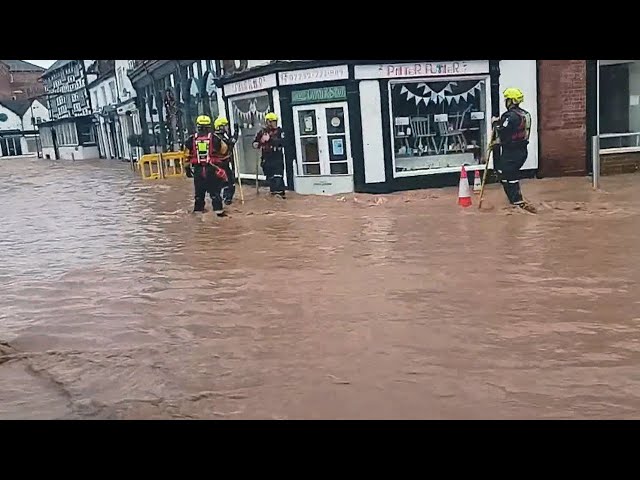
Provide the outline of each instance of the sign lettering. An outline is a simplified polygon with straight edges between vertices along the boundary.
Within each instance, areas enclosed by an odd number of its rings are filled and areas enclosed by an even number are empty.
[[[489,62],[485,60],[481,61],[463,61],[441,62],[424,62],[400,64],[360,65],[355,66],[355,79],[370,79],[385,78],[389,79],[398,78],[427,77],[456,75],[487,74],[489,71]]]
[[[290,85],[347,79],[348,77],[348,69],[347,65],[323,67],[294,71],[284,72],[279,73],[279,81],[280,85]]]
[[[272,88],[276,86],[276,74],[270,74],[236,82],[225,85],[224,90],[225,95],[230,96]]]
[[[292,93],[291,101],[292,105],[299,104],[320,103],[324,102],[341,101],[347,99],[346,86],[337,86],[335,87],[328,87],[311,89],[294,91]]]

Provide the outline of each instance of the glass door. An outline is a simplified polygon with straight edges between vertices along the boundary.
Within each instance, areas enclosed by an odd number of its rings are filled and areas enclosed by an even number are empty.
[[[295,128],[296,132],[299,168],[298,174],[306,176],[313,175],[322,175],[322,164],[320,144],[320,135],[318,131],[318,108],[306,107],[295,112],[296,118],[296,123]]]
[[[351,174],[350,142],[347,106],[346,102],[294,107],[294,128],[296,136],[297,163],[299,176],[316,176],[347,175]]]
[[[339,106],[325,106],[324,111],[325,126],[327,134],[326,139],[326,145],[328,149],[328,170],[327,174],[334,175],[345,175],[350,173],[348,151],[347,124],[348,121],[345,114],[346,104]]]

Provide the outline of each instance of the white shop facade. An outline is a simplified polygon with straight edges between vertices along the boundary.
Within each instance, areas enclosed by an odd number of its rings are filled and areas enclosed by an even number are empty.
[[[533,176],[538,166],[536,60],[510,61],[469,60],[440,62],[426,61],[374,63],[369,61],[331,62],[325,61],[277,63],[260,68],[264,75],[250,77],[251,71],[243,73],[250,78],[227,84],[224,89],[231,123],[239,123],[242,134],[241,173],[255,180],[256,151],[251,148],[251,143],[267,112],[273,110],[279,117],[285,136],[286,181],[289,188],[303,194],[334,194],[354,192],[384,193],[399,190],[456,185],[462,164],[470,171],[481,169],[491,132],[490,118],[505,111],[501,93],[506,87],[517,86],[525,92],[524,108],[532,114],[532,130],[528,159],[523,167],[524,175]],[[247,154],[247,147],[253,151],[254,156]]]

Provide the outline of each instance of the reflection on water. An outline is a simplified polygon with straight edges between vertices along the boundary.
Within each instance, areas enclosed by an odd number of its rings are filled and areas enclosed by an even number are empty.
[[[457,208],[454,189],[405,192],[387,196],[295,197],[283,202],[245,188],[246,205],[233,205],[229,219],[190,215],[192,185],[186,180],[143,182],[133,177],[126,164],[106,161],[76,162],[0,160],[2,216],[0,285],[0,418],[633,418],[640,405],[640,381],[635,371],[640,349],[640,258],[637,247],[639,201],[633,196],[637,175],[603,178],[604,192],[591,192],[585,179],[562,179],[526,182],[522,189],[541,208],[538,216],[505,210],[502,192],[490,187],[485,211]]]

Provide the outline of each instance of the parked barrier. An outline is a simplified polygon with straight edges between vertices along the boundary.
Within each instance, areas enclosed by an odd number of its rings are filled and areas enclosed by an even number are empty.
[[[188,162],[188,152],[183,151],[173,152],[143,155],[137,162],[137,168],[140,172],[142,178],[146,180],[156,180],[166,178],[173,178],[185,176],[185,166]]]

